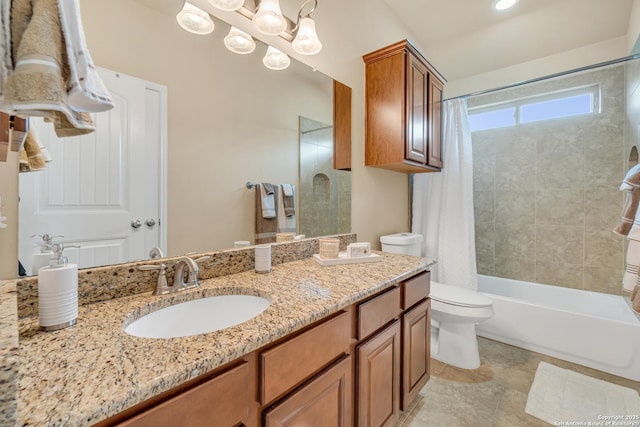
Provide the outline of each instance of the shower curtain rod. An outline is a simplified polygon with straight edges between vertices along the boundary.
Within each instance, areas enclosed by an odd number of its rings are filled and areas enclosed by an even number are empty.
[[[640,54],[636,54],[628,56],[595,64],[594,64],[556,73],[549,75],[515,83],[496,88],[488,89],[444,99],[442,102],[457,99],[486,94],[503,90],[510,89],[524,85],[570,74],[590,70],[596,68],[615,64],[640,58]]]

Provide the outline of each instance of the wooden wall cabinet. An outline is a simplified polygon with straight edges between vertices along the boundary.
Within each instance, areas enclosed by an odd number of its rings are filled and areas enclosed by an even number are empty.
[[[445,80],[407,39],[395,44],[368,54],[363,57],[366,69],[366,116],[365,165],[409,173],[432,172],[442,170],[442,93]]]
[[[334,80],[333,85],[333,136],[334,140],[333,161],[333,169],[351,171],[351,135],[352,129],[351,125],[352,95],[352,91],[350,87]]]

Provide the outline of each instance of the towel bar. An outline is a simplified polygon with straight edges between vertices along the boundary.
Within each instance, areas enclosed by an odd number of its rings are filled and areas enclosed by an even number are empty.
[[[251,189],[255,187],[255,184],[253,182],[249,181],[247,181],[246,186],[247,189]]]

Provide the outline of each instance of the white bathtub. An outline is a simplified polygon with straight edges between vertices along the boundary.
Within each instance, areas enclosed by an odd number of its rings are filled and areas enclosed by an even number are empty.
[[[477,326],[478,335],[610,373],[640,382],[640,319],[632,311],[624,297],[481,275],[478,275],[478,290],[493,299],[495,316]]]

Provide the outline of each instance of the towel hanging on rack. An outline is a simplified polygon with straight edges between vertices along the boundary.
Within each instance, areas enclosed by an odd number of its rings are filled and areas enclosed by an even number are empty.
[[[276,241],[277,224],[278,224],[275,212],[275,208],[277,201],[277,195],[274,190],[273,185],[266,183],[255,184],[254,188],[255,192],[255,243],[260,244],[274,242]],[[273,208],[273,216],[269,217],[265,217],[263,213],[265,209],[264,206],[265,198],[269,203],[269,199],[267,197],[270,190],[272,193],[271,197],[273,201],[272,210]]]
[[[278,204],[277,208],[278,230],[279,233],[290,233],[297,234],[297,221],[295,213],[295,186],[291,184],[282,184],[278,186]],[[285,186],[289,186],[289,190],[285,191]],[[285,195],[289,191],[290,196]],[[289,209],[287,209],[287,204],[289,205]],[[289,196],[289,201],[286,200]]]
[[[58,0],[58,5],[70,71],[69,79],[67,83],[69,104],[73,110],[81,112],[100,112],[112,109],[114,104],[110,94],[106,88],[95,67],[87,46],[81,20],[78,0]]]
[[[87,49],[81,24],[77,0],[13,0],[11,12],[11,36],[13,48],[14,70],[8,77],[4,89],[4,99],[0,109],[24,116],[40,116],[53,123],[56,133],[60,137],[82,135],[94,131],[95,127],[90,112],[105,111],[113,107],[113,101],[98,75]]]

